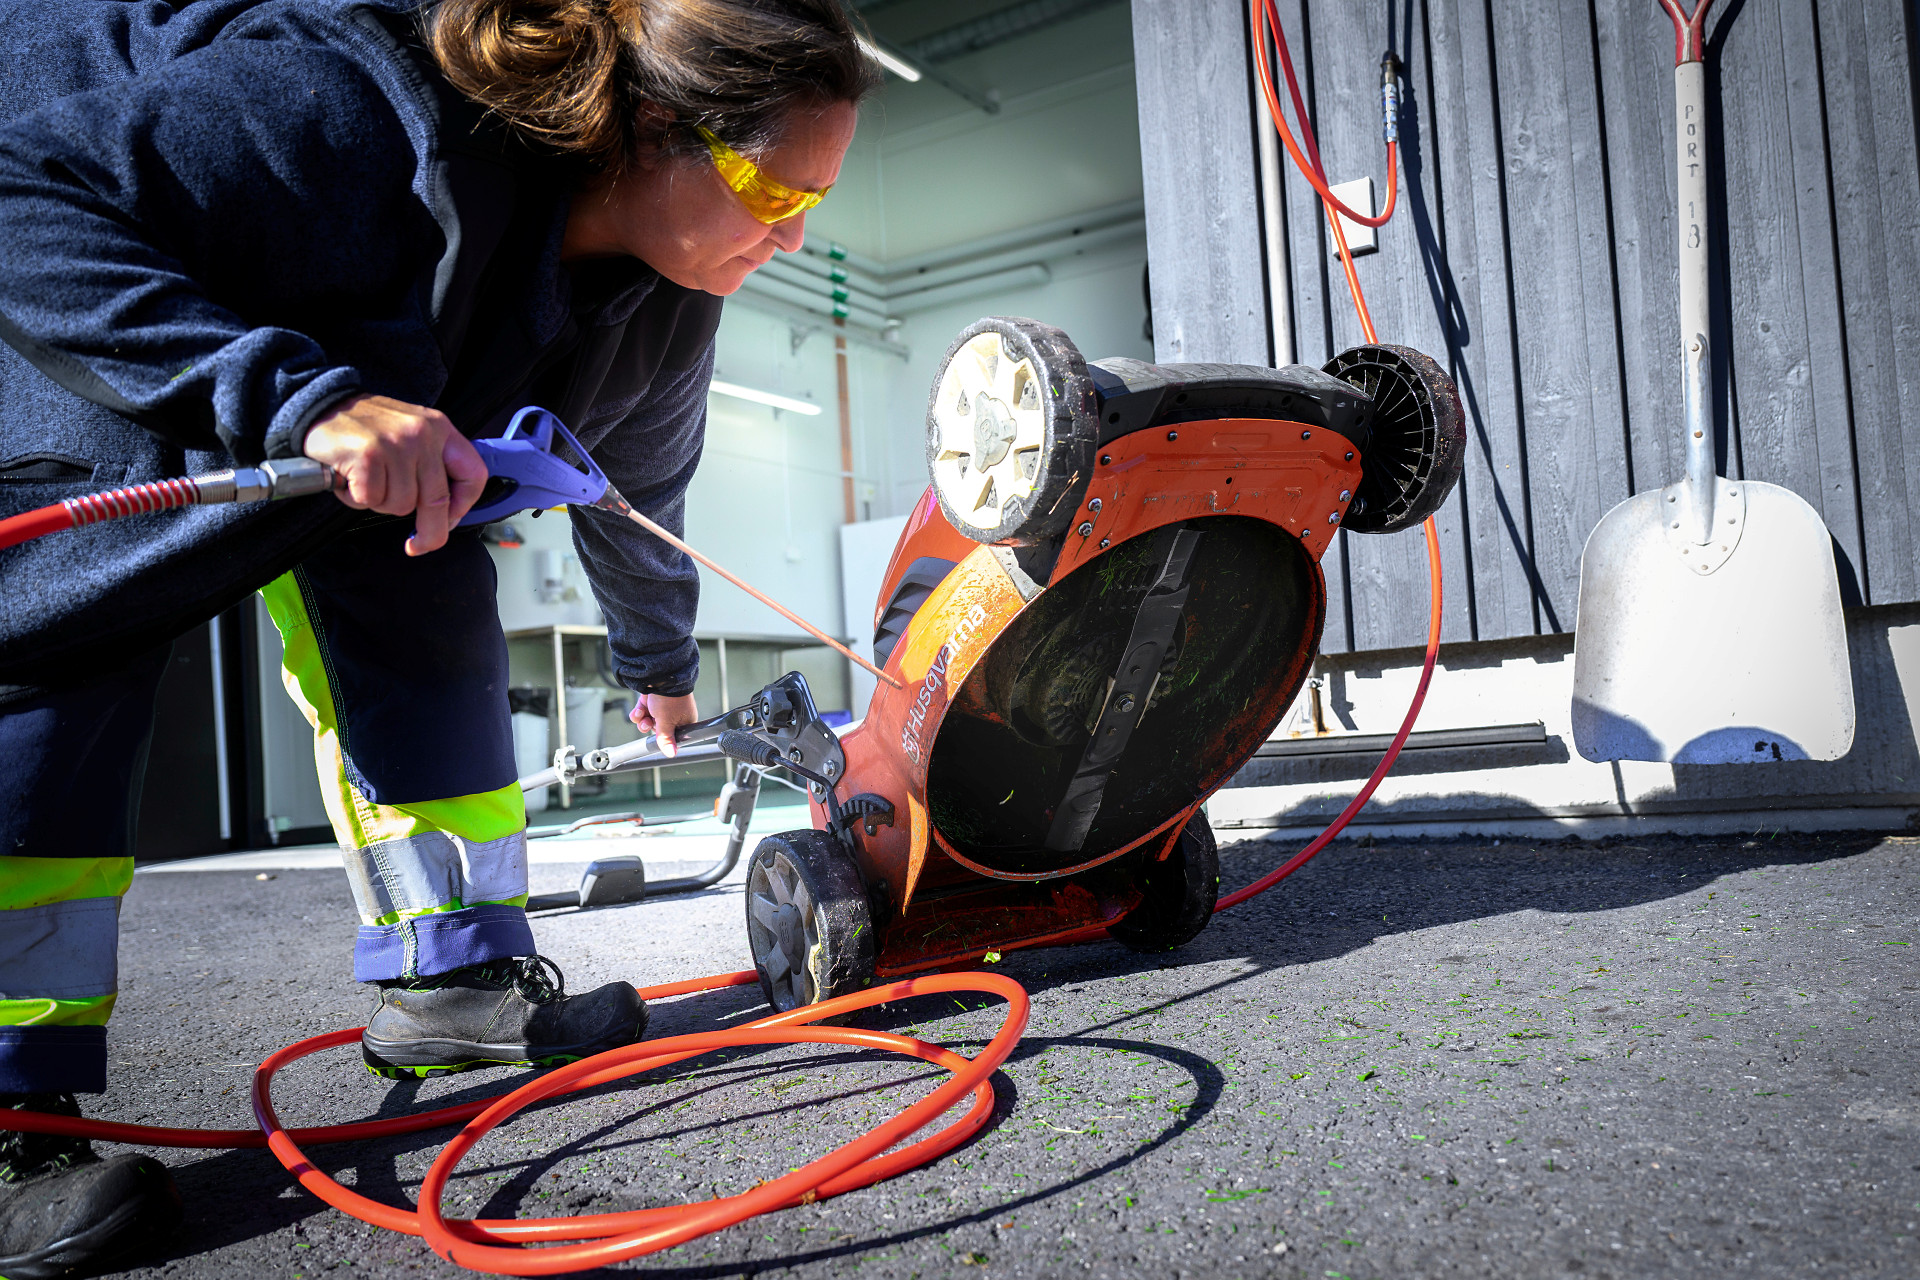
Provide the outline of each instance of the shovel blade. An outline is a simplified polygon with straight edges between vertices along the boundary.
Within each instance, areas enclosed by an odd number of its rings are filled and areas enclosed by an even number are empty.
[[[1747,480],[1738,484],[1747,504],[1737,544],[1714,571],[1702,573],[1676,549],[1667,490],[1639,494],[1609,511],[1590,536],[1583,554],[1576,626],[1572,727],[1578,752],[1593,762],[1624,759],[1706,764],[1838,759],[1852,746],[1855,718],[1848,649],[1830,535],[1814,509],[1790,489]]]

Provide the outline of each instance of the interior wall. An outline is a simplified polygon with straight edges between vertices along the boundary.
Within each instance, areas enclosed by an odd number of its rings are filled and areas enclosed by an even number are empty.
[[[691,544],[808,619],[836,634],[840,624],[837,528],[845,519],[837,403],[837,378],[830,326],[797,336],[789,321],[754,309],[738,295],[723,312],[716,361],[716,378],[820,405],[823,411],[813,417],[718,395],[710,396],[706,448],[687,497],[686,536]],[[886,420],[884,377],[875,362],[897,360],[850,345],[848,365],[857,498],[866,503],[861,476],[885,465],[889,439],[873,425]],[[795,637],[804,634],[779,615],[703,568],[697,630],[702,634]]]
[[[1051,281],[1042,285],[964,301],[912,315],[900,333],[914,351],[913,359],[890,369],[887,404],[891,439],[886,454],[889,471],[872,473],[870,482],[886,499],[886,514],[906,515],[924,491],[927,484],[924,442],[926,402],[940,363],[956,334],[981,316],[998,314],[1032,317],[1065,330],[1088,359],[1121,355],[1150,361],[1153,345],[1144,335],[1145,305],[1141,288],[1145,256],[1145,239],[1055,264]]]
[[[1130,21],[1125,5],[1114,4],[1014,41],[941,64],[940,71],[998,95],[1001,110],[989,115],[929,80],[914,85],[892,78],[863,108],[859,130],[831,197],[807,216],[807,231],[881,261],[896,260],[1138,198],[1142,184]],[[845,522],[831,321],[797,325],[742,291],[727,302],[719,333],[718,378],[818,403],[825,412],[809,417],[712,396],[705,456],[689,495],[687,529],[691,543],[821,626],[867,644],[843,605],[838,528]],[[907,358],[849,343],[848,362],[857,520],[905,516],[926,485],[923,439],[927,393],[953,335],[984,314],[1027,315],[1064,328],[1089,356],[1151,356],[1142,286],[1145,236],[1052,263],[1049,282],[909,314],[894,336]],[[698,629],[702,634],[795,636],[798,629],[704,570]],[[876,32],[898,48],[981,7],[919,2],[873,14]]]

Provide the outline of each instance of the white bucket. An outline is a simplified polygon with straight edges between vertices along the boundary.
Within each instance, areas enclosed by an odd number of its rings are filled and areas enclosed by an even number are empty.
[[[549,720],[547,716],[515,711],[511,716],[515,763],[518,776],[525,777],[550,766],[552,762],[549,746]],[[529,813],[543,812],[548,806],[551,788],[539,788],[526,794],[525,805]]]

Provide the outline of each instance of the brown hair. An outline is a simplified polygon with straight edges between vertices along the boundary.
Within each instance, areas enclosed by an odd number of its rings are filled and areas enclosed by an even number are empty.
[[[878,70],[859,44],[854,26],[839,0],[439,0],[423,16],[425,41],[441,71],[456,91],[499,116],[523,136],[603,171],[622,169],[643,150],[673,156],[705,156],[694,127],[703,126],[745,155],[758,156],[777,143],[793,109],[833,102],[857,102],[880,84]]]

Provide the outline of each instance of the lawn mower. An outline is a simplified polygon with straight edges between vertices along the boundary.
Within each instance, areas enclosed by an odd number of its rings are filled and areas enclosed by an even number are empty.
[[[995,317],[975,322],[952,343],[930,394],[925,445],[931,484],[906,522],[875,602],[873,660],[884,674],[861,721],[838,734],[822,722],[803,677],[790,672],[738,708],[680,730],[678,762],[726,757],[739,763],[720,803],[735,826],[727,856],[702,883],[724,876],[741,850],[761,770],[782,767],[806,782],[813,827],[765,837],[749,858],[745,899],[749,947],[768,1002],[783,1011],[858,990],[876,980],[953,966],[998,951],[1111,937],[1139,951],[1170,951],[1198,935],[1215,908],[1219,861],[1201,806],[1267,739],[1309,675],[1326,614],[1321,560],[1339,530],[1388,534],[1417,526],[1448,497],[1463,464],[1464,422],[1455,386],[1435,360],[1409,348],[1374,344],[1347,350],[1322,369],[1084,359],[1064,332],[1033,320]],[[660,763],[652,738],[576,757],[567,750],[525,786]]]

